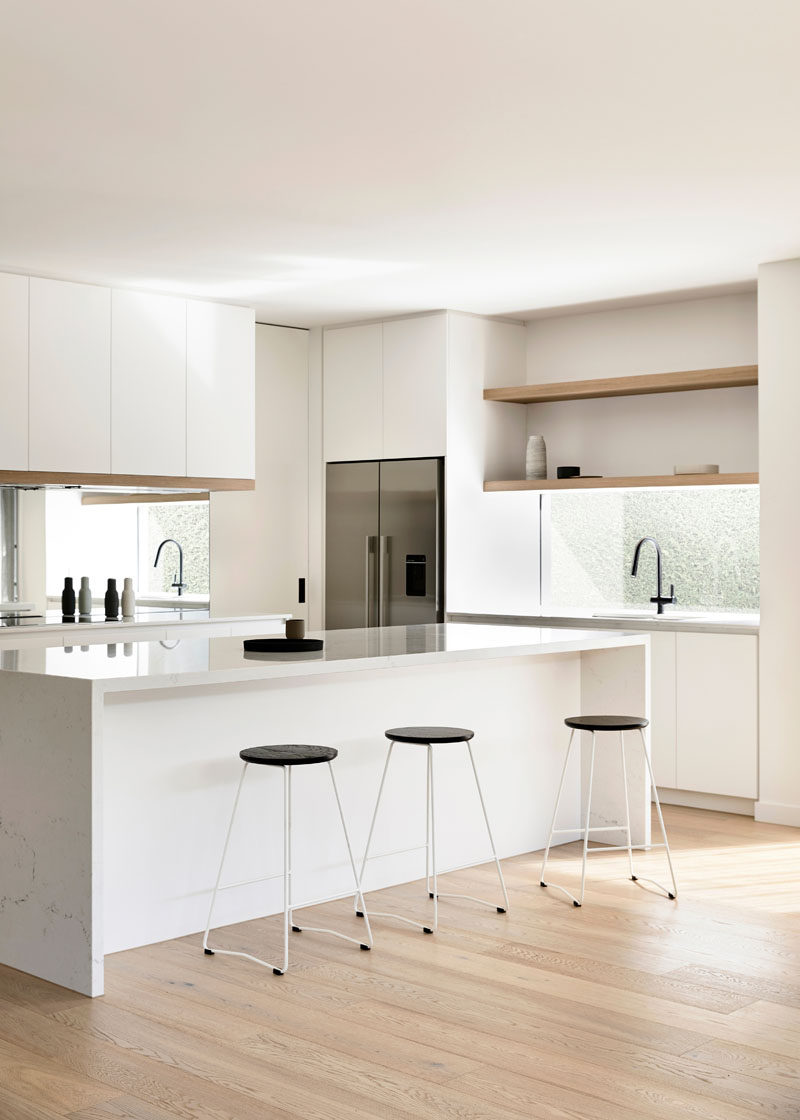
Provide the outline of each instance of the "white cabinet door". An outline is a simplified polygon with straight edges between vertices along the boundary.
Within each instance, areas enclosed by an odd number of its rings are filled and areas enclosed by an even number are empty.
[[[28,470],[28,277],[0,273],[0,390],[3,394],[0,409],[0,470]]]
[[[677,788],[745,798],[758,798],[758,723],[757,714],[758,638],[746,635],[679,633],[677,637]]]
[[[436,457],[445,455],[446,406],[447,319],[445,313],[423,317],[383,323],[383,453],[382,458]]]
[[[213,493],[210,504],[210,592],[212,615],[222,617],[283,612],[306,618],[307,604],[298,603],[298,580],[308,577],[308,331],[274,326],[256,325],[256,490],[238,493]],[[276,626],[264,623],[249,632],[274,633]]]
[[[111,469],[114,474],[186,476],[186,301],[172,297],[118,290],[112,291],[111,421]]]
[[[650,633],[651,652],[651,759],[657,786],[673,789],[677,787],[676,770],[676,642],[677,634],[673,632]]]
[[[33,471],[108,474],[111,468],[110,438],[110,289],[91,285],[30,278],[30,316],[29,367],[30,438],[29,469]]]
[[[254,313],[252,309],[187,300],[187,474],[192,477],[253,479],[255,474],[254,415],[255,408],[254,349]]]
[[[381,383],[382,325],[378,323],[352,327],[345,327],[325,330],[323,340],[324,425],[324,456],[326,462],[337,461],[379,459],[383,457]]]

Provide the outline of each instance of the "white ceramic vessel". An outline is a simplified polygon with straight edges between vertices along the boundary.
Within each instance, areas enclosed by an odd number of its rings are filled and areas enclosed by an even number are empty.
[[[547,468],[546,447],[543,435],[533,435],[528,438],[526,453],[526,480],[538,480],[547,478]]]

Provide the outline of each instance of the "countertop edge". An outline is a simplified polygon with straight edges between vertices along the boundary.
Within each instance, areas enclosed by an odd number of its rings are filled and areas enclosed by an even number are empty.
[[[611,619],[588,616],[584,617],[564,616],[537,616],[478,614],[462,612],[447,612],[447,622],[517,626],[536,626],[552,628],[593,629],[618,632],[642,631],[650,633],[671,632],[737,634],[759,636],[760,624],[736,622],[672,620],[666,614],[661,622],[656,619]]]

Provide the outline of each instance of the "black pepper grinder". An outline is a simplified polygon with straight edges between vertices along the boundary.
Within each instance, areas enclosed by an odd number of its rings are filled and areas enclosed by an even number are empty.
[[[107,588],[105,595],[105,617],[106,621],[117,621],[119,613],[119,596],[116,587],[116,579],[109,578]]]
[[[76,599],[72,577],[65,577],[61,600],[62,610],[62,621],[75,621]]]

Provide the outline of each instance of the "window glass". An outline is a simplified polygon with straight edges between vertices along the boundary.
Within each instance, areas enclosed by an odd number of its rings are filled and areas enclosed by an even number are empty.
[[[178,551],[173,544],[164,545],[157,569],[153,565],[159,542],[171,537],[179,542],[183,550],[185,594],[209,596],[209,502],[172,503],[143,504],[140,508],[141,539],[146,549],[141,559],[141,576],[140,587],[143,593],[172,592],[171,585],[178,568]]]
[[[656,555],[650,544],[643,547],[637,578],[631,576],[632,557],[638,539],[652,535],[662,548],[664,594],[674,583],[679,610],[725,613],[753,613],[759,611],[759,487],[719,487],[646,490],[568,491],[545,494],[542,504],[543,530],[543,612],[556,614],[626,608],[655,609],[649,600],[656,592]]]

